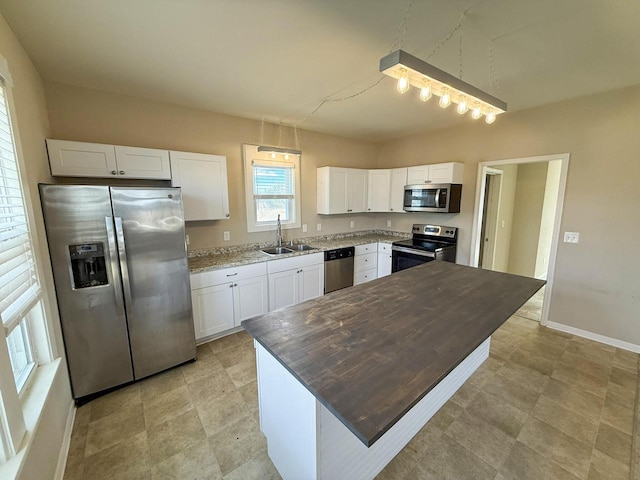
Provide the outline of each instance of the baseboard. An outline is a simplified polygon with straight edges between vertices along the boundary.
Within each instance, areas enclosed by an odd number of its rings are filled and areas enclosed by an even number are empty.
[[[73,428],[75,419],[76,409],[74,401],[72,400],[67,418],[66,426],[62,442],[57,466],[54,477],[55,480],[63,480],[65,470],[68,456]]]
[[[609,345],[636,353],[640,353],[640,345],[635,344],[616,339],[584,330],[558,323],[549,321],[544,325],[550,328],[568,333]]]

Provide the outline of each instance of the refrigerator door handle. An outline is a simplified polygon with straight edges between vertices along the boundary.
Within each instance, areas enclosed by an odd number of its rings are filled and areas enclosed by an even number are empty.
[[[118,253],[116,245],[116,237],[114,232],[113,217],[105,217],[105,222],[108,244],[110,269],[111,269],[112,282],[117,307],[122,311],[124,311],[122,292],[116,280],[119,275],[119,269],[117,263]]]
[[[130,309],[132,306],[132,301],[131,288],[128,267],[124,235],[122,223],[122,217],[114,217],[120,262],[120,268],[122,276],[125,301],[125,309],[128,314]]]

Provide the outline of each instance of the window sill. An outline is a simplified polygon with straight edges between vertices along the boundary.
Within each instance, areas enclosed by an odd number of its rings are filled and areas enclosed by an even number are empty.
[[[59,358],[47,364],[40,365],[34,373],[34,377],[29,387],[22,397],[21,401],[26,429],[26,433],[19,450],[16,455],[3,464],[0,464],[0,478],[8,480],[18,478],[21,472],[33,442],[35,432],[41,420],[44,408],[49,398],[56,378],[58,373],[61,369],[61,359]]]

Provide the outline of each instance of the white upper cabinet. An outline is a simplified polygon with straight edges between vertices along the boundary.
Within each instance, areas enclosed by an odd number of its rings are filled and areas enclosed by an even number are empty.
[[[365,212],[367,207],[367,194],[368,170],[353,169],[336,167],[322,167],[317,169],[317,213],[322,214],[335,214]]]
[[[169,152],[165,150],[124,146],[115,146],[116,162],[118,170],[118,177],[123,178],[171,180],[171,174],[169,156]]]
[[[52,176],[64,176],[106,178],[155,179],[166,180],[171,179],[171,174],[168,151],[164,150],[109,145],[92,143],[46,139]]]
[[[457,162],[449,162],[440,164],[424,165],[408,167],[407,172],[407,184],[410,185],[426,183],[435,183],[439,184],[446,183],[462,184],[463,176],[464,164]]]
[[[61,176],[100,177],[118,177],[114,145],[109,145],[69,141],[48,139],[46,140],[52,176]]]
[[[397,168],[391,170],[391,174],[389,194],[389,211],[396,212],[405,213],[403,208],[404,202],[404,188],[407,183],[407,168]]]
[[[184,152],[171,151],[170,156],[172,179],[172,186],[181,187],[185,217],[186,221],[225,219],[229,218],[228,188],[226,162],[226,157],[222,156]]]
[[[386,169],[368,170],[368,212],[385,212],[389,211],[391,171],[392,170]]]
[[[407,172],[407,185],[411,185],[425,183],[430,183],[429,170],[429,165],[422,165],[420,166],[416,166],[408,167]]]
[[[347,189],[348,199],[347,212],[352,213],[365,212],[367,208],[367,203],[368,197],[367,193],[368,181],[368,170],[352,169],[348,169],[347,176]]]
[[[398,168],[396,169],[381,169],[369,170],[368,193],[368,212],[397,212],[404,213],[403,206],[404,188],[407,183],[407,168]]]

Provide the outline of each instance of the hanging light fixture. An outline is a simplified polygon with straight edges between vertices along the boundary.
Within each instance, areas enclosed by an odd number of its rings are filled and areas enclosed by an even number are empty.
[[[285,156],[285,159],[288,159],[288,155],[301,155],[301,150],[285,148],[278,147],[262,146],[258,146],[257,151],[260,152],[266,152],[271,153],[271,157],[276,159],[277,154],[281,154]]]
[[[487,123],[494,123],[497,114],[506,112],[508,106],[505,102],[422,60],[402,50],[396,50],[380,60],[379,70],[386,75],[398,80],[397,90],[401,93],[405,93],[412,85],[420,90],[420,100],[427,101],[434,94],[440,97],[439,105],[445,109],[453,101],[458,104],[457,111],[462,114],[466,113],[469,105],[473,105],[472,118],[479,118],[485,114]],[[429,95],[425,95],[425,85],[429,85]]]

